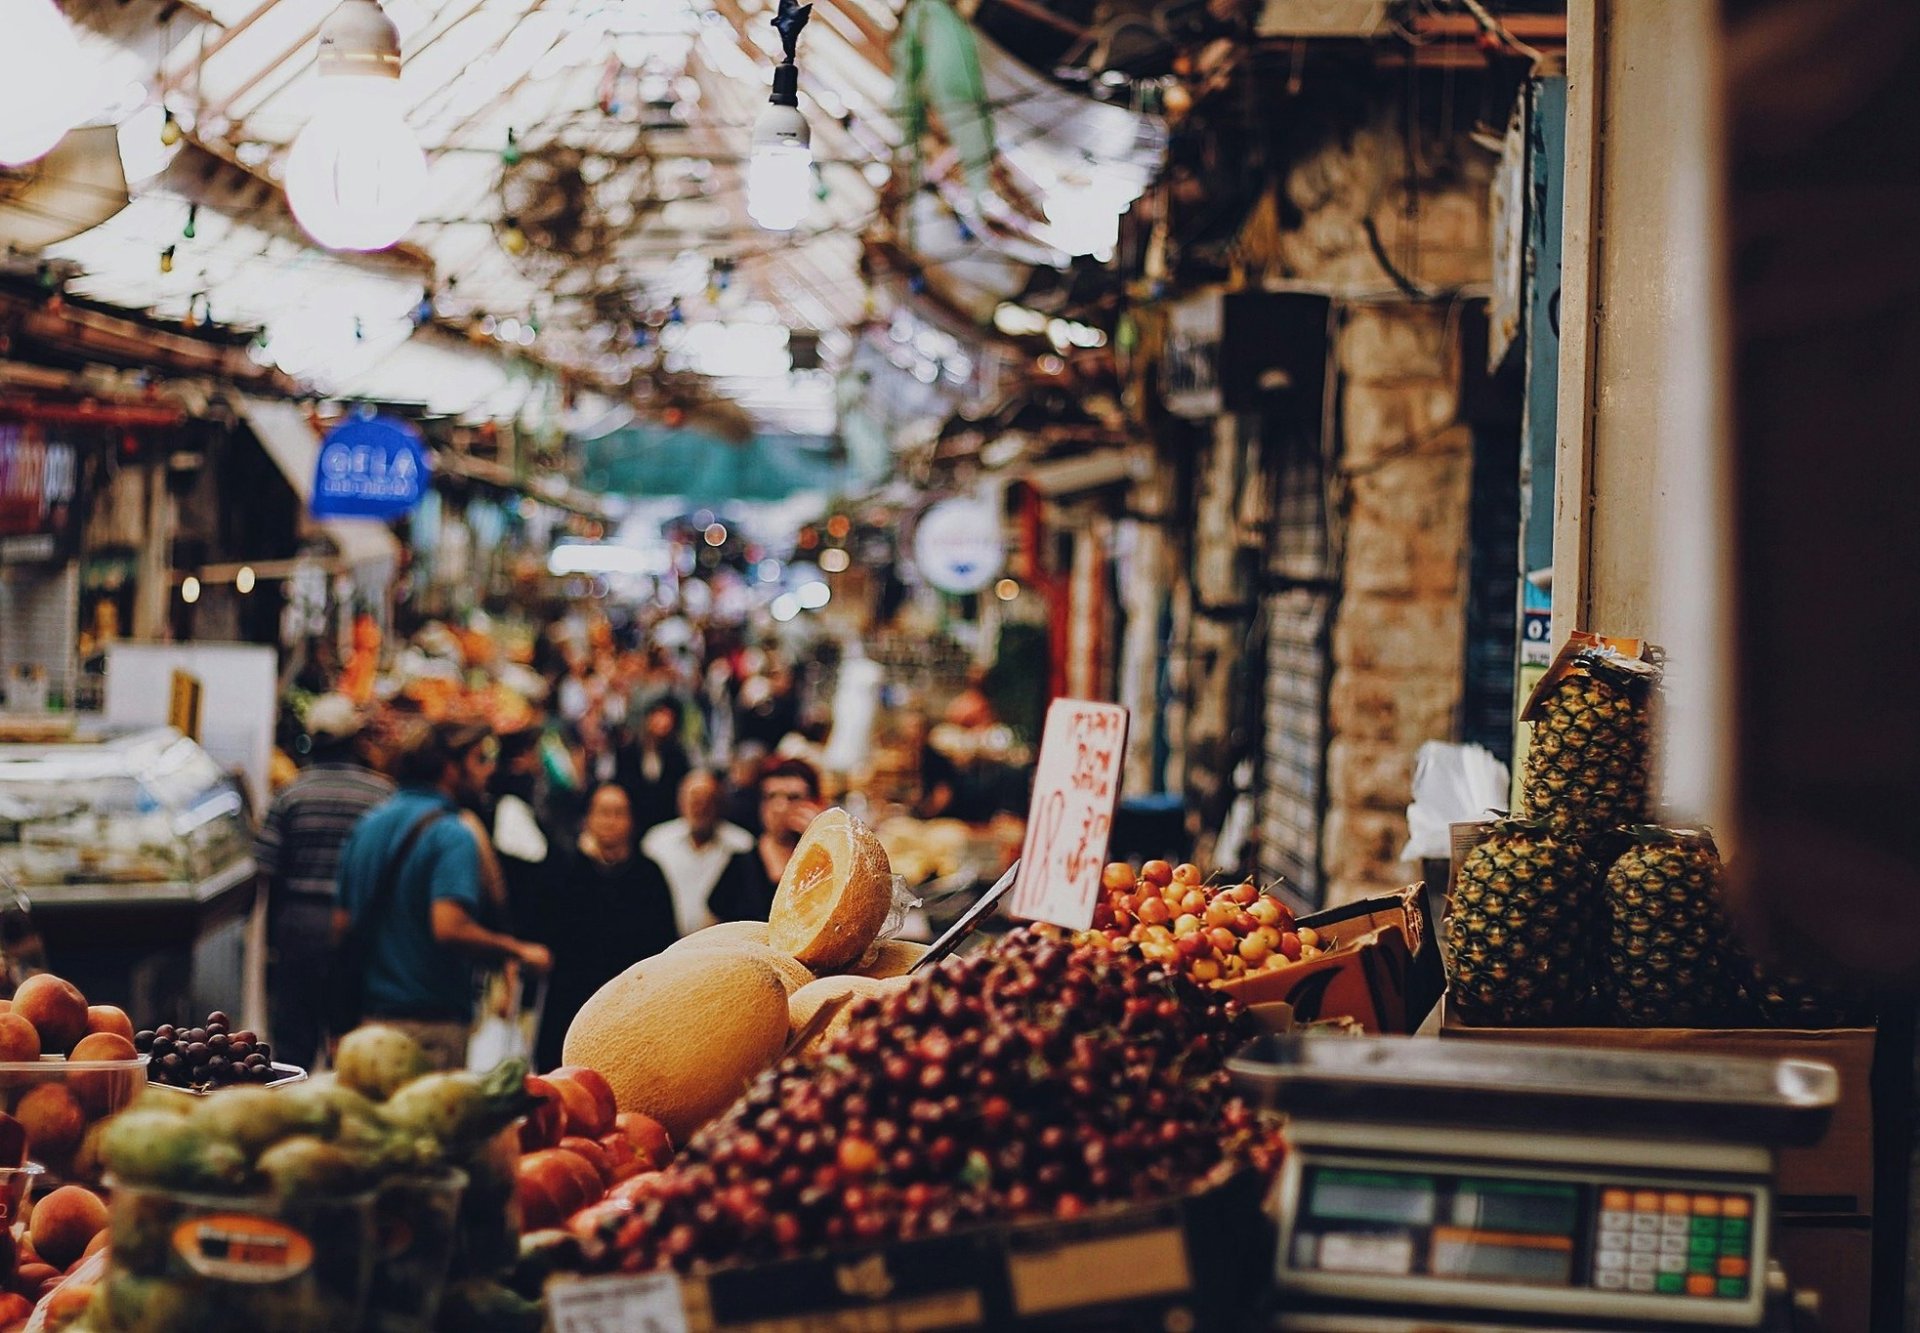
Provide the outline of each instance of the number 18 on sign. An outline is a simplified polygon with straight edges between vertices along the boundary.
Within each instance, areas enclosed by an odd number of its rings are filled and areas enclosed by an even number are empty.
[[[1081,931],[1091,926],[1118,801],[1129,719],[1127,710],[1116,705],[1059,699],[1049,708],[1040,750],[1018,884],[1010,903],[1014,915]]]

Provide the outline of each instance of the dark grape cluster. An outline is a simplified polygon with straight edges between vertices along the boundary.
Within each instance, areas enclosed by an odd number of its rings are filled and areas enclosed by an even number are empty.
[[[788,1060],[762,1076],[725,1116],[696,1135],[675,1165],[576,1219],[573,1228],[598,1266],[635,1271],[788,1257],[820,1248],[938,1235],[986,1219],[1076,1216],[1097,1203],[1167,1197],[1267,1150],[1251,1109],[1230,1096],[1223,1060],[1250,1032],[1234,1001],[1153,963],[1027,929],[1014,932],[993,951],[951,959],[895,996],[857,1000],[853,1024],[815,1057]]]
[[[203,1089],[208,1087],[269,1082],[280,1075],[272,1066],[270,1046],[248,1029],[232,1033],[230,1017],[222,1011],[211,1012],[203,1026],[187,1027],[165,1024],[135,1033],[135,1050],[149,1055],[148,1079],[175,1087]]]

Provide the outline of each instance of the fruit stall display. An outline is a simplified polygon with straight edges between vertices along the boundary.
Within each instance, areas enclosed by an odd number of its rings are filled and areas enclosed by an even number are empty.
[[[1532,725],[1515,817],[1491,822],[1458,865],[1446,933],[1450,1004],[1455,1017],[1472,1025],[1559,1026],[1591,1023],[1649,1027],[1769,1026],[1832,1027],[1861,1021],[1872,1014],[1869,1000],[1824,986],[1783,965],[1753,959],[1739,946],[1726,911],[1722,860],[1709,831],[1650,823],[1648,777],[1659,671],[1653,653],[1634,641],[1608,641],[1577,633],[1536,689],[1523,714]]]
[[[1151,860],[1136,872],[1123,862],[1106,865],[1102,876],[1103,900],[1096,905],[1092,929],[1080,938],[1118,951],[1135,948],[1147,959],[1173,967],[1202,984],[1230,983],[1320,957],[1326,946],[1312,927],[1300,928],[1288,906],[1249,881],[1231,884],[1207,883],[1203,870],[1194,865]]]
[[[77,987],[53,974],[38,974],[21,981],[11,1001],[0,1001],[0,1093],[6,1110],[25,1130],[28,1154],[54,1177],[90,1183],[98,1181],[99,1171],[89,1147],[103,1121],[135,1097],[146,1083],[146,1058],[136,1050],[133,1025],[124,1012],[112,1006],[90,1005]]]
[[[151,1082],[169,1087],[202,1092],[221,1086],[271,1083],[301,1073],[295,1067],[273,1064],[271,1046],[249,1029],[234,1029],[230,1017],[223,1011],[212,1011],[200,1025],[164,1023],[132,1034],[136,1052],[149,1056],[148,1077]]]

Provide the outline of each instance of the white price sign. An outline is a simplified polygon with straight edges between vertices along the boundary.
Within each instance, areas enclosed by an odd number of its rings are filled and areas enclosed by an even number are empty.
[[[1057,699],[1048,711],[1035,777],[1035,787],[1025,838],[1019,882],[1011,898],[1012,913],[1077,931],[1089,928],[1098,898],[1119,796],[1129,720],[1128,710],[1117,705]]]
[[[551,1320],[555,1333],[688,1333],[689,1329],[677,1277],[671,1272],[554,1282],[547,1290]]]

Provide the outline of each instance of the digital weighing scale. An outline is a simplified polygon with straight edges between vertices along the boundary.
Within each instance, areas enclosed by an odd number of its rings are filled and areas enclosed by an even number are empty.
[[[1837,1073],[1818,1062],[1640,1054],[1428,1039],[1264,1037],[1229,1064],[1238,1081],[1289,1115],[1277,1260],[1278,1328],[1303,1331],[1614,1330],[1777,1327],[1785,1284],[1767,1281],[1775,1147],[1818,1137],[1838,1096]]]

